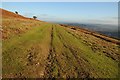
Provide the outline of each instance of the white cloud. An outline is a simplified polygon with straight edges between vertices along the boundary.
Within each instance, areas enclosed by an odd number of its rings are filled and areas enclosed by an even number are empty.
[[[51,15],[47,14],[37,14],[39,15],[35,15],[37,16],[39,20],[47,21],[58,22],[71,22],[82,23],[86,23],[97,24],[101,24],[114,25],[118,25],[118,17],[104,17],[97,19],[81,19],[81,20],[76,18],[72,19],[68,18],[64,18],[63,16],[63,18]],[[33,18],[31,17],[35,14],[31,13],[25,13],[24,16],[29,17]]]
[[[80,22],[82,22],[95,24],[103,24],[114,25],[118,25],[118,18],[116,17],[103,17],[105,18],[97,19],[86,19],[85,21],[85,19]]]

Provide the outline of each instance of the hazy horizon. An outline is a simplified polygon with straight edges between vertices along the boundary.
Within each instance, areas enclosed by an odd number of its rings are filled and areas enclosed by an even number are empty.
[[[114,25],[118,25],[118,3],[116,2],[77,2],[79,3],[75,2],[19,2],[21,3],[15,2],[3,2],[2,4],[2,8],[13,12],[16,11],[20,12],[18,13],[27,17],[33,17],[31,16],[36,15],[40,21],[41,20],[51,22],[61,22],[78,23],[82,23],[99,24],[103,24]]]

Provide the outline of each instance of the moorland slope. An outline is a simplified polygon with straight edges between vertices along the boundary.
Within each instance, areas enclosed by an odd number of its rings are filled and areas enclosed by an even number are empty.
[[[119,76],[118,73],[118,67],[119,59],[118,57],[120,54],[118,51],[119,47],[119,41],[115,39],[102,35],[98,33],[94,33],[88,30],[83,29],[75,27],[62,25],[58,24],[49,23],[24,17],[18,14],[13,13],[2,9],[0,9],[2,12],[2,24],[0,24],[2,27],[1,31],[2,33],[2,74],[3,78],[56,78],[116,78]]]

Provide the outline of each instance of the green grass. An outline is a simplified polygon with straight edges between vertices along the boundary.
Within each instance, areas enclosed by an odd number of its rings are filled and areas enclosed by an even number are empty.
[[[4,34],[8,35],[9,39],[3,40],[2,44],[3,46],[2,54],[3,58],[2,57],[3,67],[3,77],[26,77],[33,78],[44,77],[69,78],[69,77],[74,78],[79,78],[77,77],[83,78],[88,77],[93,78],[116,78],[118,75],[118,62],[109,57],[107,57],[103,51],[104,49],[102,44],[103,41],[108,46],[112,46],[110,47],[105,49],[107,53],[108,52],[110,51],[114,54],[118,54],[117,50],[116,52],[111,49],[112,47],[116,49],[117,49],[117,46],[113,44],[109,44],[108,42],[101,40],[90,35],[82,34],[82,33],[79,34],[72,30],[68,28],[63,27],[57,24],[53,24],[31,20],[30,21],[24,20],[15,20],[11,21],[6,19],[4,20],[3,21],[3,26],[9,26],[7,27],[3,27],[4,30],[7,30],[8,33],[4,33]],[[99,40],[100,43],[101,41],[101,44],[90,45],[88,44],[95,42],[95,40]],[[93,51],[91,47],[95,48],[95,45],[101,50],[99,50]],[[20,29],[20,33],[16,33],[15,31],[16,29]],[[87,40],[85,37],[85,35],[89,38]],[[84,39],[88,41],[89,42],[84,42]],[[25,29],[28,28],[27,30]]]
[[[23,74],[28,74],[30,70],[25,71],[27,68],[32,70],[32,71],[36,68],[38,67],[35,66],[26,66],[28,61],[27,62],[27,57],[29,54],[28,50],[33,50],[30,48],[34,48],[35,49],[33,53],[37,53],[36,56],[38,57],[34,59],[38,60],[36,61],[42,64],[45,64],[45,62],[42,63],[42,61],[44,61],[47,56],[49,50],[50,40],[50,36],[49,36],[50,34],[51,26],[48,25],[50,24],[43,25],[45,24],[38,26],[37,26],[31,30],[26,32],[27,33],[21,34],[21,37],[17,36],[17,35],[8,40],[3,41],[3,55],[2,53],[3,59],[3,75],[6,74],[10,75],[9,74],[13,73],[12,76],[16,76],[13,74],[16,74],[22,72],[22,73],[26,71],[26,73]],[[27,76],[32,76],[39,75],[39,73],[37,74],[35,72],[35,75],[33,74],[30,71],[30,75]],[[44,36],[43,34],[44,32]]]
[[[113,60],[112,59],[107,57],[104,55],[98,55],[100,54],[104,54],[99,52],[96,52],[98,53],[93,52],[91,48],[88,46],[82,43],[82,40],[78,39],[74,36],[69,33],[62,27],[56,26],[54,31],[54,36],[53,43],[55,50],[57,56],[55,57],[57,58],[59,62],[58,62],[61,67],[62,65],[61,71],[63,67],[63,71],[64,71],[68,72],[66,75],[70,75],[75,77],[77,73],[77,71],[76,73],[74,68],[74,67],[78,67],[78,72],[82,72],[81,68],[82,69],[84,69],[84,72],[90,73],[89,74],[90,77],[95,77],[95,78],[99,77],[104,78],[110,78],[114,77],[115,78],[117,76],[118,72],[118,63]],[[63,58],[61,57],[65,58],[59,60],[59,58]],[[70,49],[74,50],[72,51],[72,53]],[[67,47],[63,46],[66,45]],[[56,46],[60,45],[59,46],[59,47]],[[71,71],[70,74],[69,71],[70,71]],[[60,36],[62,37],[57,37]],[[71,68],[69,69],[67,68]],[[66,70],[68,69],[68,71]],[[74,71],[75,73],[73,73]],[[63,54],[65,55],[62,55]],[[66,58],[67,57],[69,58]],[[86,60],[88,61],[85,61]]]

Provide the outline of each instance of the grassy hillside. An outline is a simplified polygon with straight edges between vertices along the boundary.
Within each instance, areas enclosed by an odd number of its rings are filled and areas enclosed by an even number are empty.
[[[51,77],[60,78],[115,78],[119,76],[118,73],[118,63],[119,61],[118,56],[120,55],[118,51],[119,47],[119,45],[113,42],[108,41],[105,39],[96,36],[91,34],[87,34],[85,30],[79,29],[76,30],[70,27],[67,27],[57,24],[48,23],[40,21],[22,17],[22,16],[9,12],[7,13],[5,10],[2,10],[3,15],[2,18],[2,30],[1,30],[3,35],[2,38],[2,68],[2,74],[3,78],[14,78],[14,77],[18,78],[22,77],[31,78],[47,78]],[[8,13],[14,15],[18,16],[20,17],[8,16]],[[111,38],[109,40],[119,41]]]

